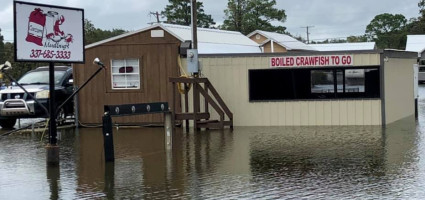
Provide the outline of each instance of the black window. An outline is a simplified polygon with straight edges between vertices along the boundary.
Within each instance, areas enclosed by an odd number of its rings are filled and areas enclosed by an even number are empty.
[[[297,99],[319,99],[352,98],[380,98],[380,79],[378,67],[368,67],[366,68],[338,68],[284,69],[259,69],[249,70],[249,95],[250,101],[286,100]]]

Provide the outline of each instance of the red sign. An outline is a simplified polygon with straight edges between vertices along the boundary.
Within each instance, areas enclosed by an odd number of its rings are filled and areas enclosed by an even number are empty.
[[[274,57],[270,58],[270,66],[271,68],[282,67],[307,67],[336,66],[352,66],[353,64],[353,56],[351,55],[319,55],[315,56],[294,56],[278,57]]]

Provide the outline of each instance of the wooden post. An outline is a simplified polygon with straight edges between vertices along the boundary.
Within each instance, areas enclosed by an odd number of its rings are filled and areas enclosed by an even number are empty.
[[[197,32],[197,4],[196,0],[192,0],[191,10],[192,16],[192,29],[193,49],[198,49]]]
[[[193,107],[194,115],[194,129],[197,130],[201,130],[198,127],[198,122],[197,115],[200,111],[200,95],[198,90],[199,84],[200,83],[194,82],[193,85],[193,103],[194,109]]]
[[[189,91],[187,91],[185,95],[185,100],[184,98],[185,104],[185,112],[188,113],[189,111],[189,100],[188,95]],[[185,122],[186,128],[186,132],[189,132],[189,119],[186,119]],[[186,83],[185,86],[186,88]]]
[[[208,102],[206,97],[204,97],[204,102],[205,106],[204,104],[205,111],[203,112],[208,113],[209,113],[209,109]],[[207,94],[208,94],[208,86],[209,88],[208,83],[204,83],[204,88]],[[207,120],[209,120],[208,118]]]
[[[174,131],[174,126],[173,113],[169,112],[164,112],[164,120],[165,138],[165,149],[168,151],[172,150],[172,139]]]

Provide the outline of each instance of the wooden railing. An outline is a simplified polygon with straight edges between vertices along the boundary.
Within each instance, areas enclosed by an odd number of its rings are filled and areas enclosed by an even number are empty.
[[[188,130],[189,124],[188,120],[194,120],[194,129],[207,128],[213,128],[224,129],[225,125],[233,129],[233,114],[224,102],[216,90],[208,79],[209,78],[189,78],[181,77],[175,78],[171,77],[169,80],[173,85],[173,97],[172,108],[174,115],[175,120],[186,120],[186,127]],[[181,113],[176,113],[176,88],[177,88],[176,84],[180,84],[181,83],[188,84],[188,83],[192,85],[193,103],[193,112],[191,113],[188,112],[189,103],[188,102],[189,98],[188,96],[188,92],[184,93],[184,97],[185,111]],[[210,120],[209,105],[218,113],[220,119],[216,120]],[[204,97],[205,101],[204,108],[204,112],[200,112],[200,94]]]

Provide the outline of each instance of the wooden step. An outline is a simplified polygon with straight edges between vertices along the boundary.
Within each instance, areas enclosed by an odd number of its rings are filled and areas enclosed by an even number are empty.
[[[198,113],[197,112],[196,117],[195,119],[195,114],[193,113],[176,113],[175,116],[175,120],[193,120],[208,119],[210,118],[210,114],[208,113]]]
[[[201,120],[203,121],[198,121],[197,124],[199,125],[200,124],[215,123],[219,122],[219,120]]]

